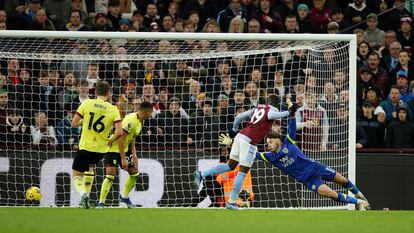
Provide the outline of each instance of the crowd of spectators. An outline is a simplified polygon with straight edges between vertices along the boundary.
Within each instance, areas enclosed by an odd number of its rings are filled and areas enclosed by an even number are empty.
[[[309,51],[300,49],[291,52],[229,57],[220,59],[156,60],[146,60],[139,63],[121,59],[113,61],[71,61],[53,60],[43,56],[41,60],[0,59],[0,122],[2,143],[66,144],[76,148],[81,129],[71,128],[70,122],[77,107],[84,99],[93,98],[95,82],[105,80],[112,84],[112,101],[119,109],[122,116],[137,110],[141,101],[152,102],[155,110],[152,119],[146,122],[140,140],[170,147],[218,147],[217,139],[220,132],[225,132],[230,128],[235,116],[263,102],[266,95],[275,94],[280,96],[280,110],[285,109],[284,101],[289,97],[301,106],[297,118],[303,149],[308,150],[337,150],[347,148],[346,132],[348,112],[348,71],[346,66],[341,66],[337,52],[328,49],[322,53],[323,61],[316,67],[311,67]],[[136,32],[281,33],[352,33],[357,35],[357,148],[414,148],[414,32],[412,28],[412,2],[400,0],[169,0],[100,0],[93,1],[72,0],[12,0],[0,2],[0,30],[39,30]],[[87,54],[92,48],[103,54],[125,54],[139,42],[131,40],[118,44],[105,39],[93,44],[79,40],[73,50],[74,54]],[[224,40],[211,45],[208,41],[197,41],[187,40],[182,46],[166,40],[160,40],[156,46],[158,54],[172,53],[184,47],[203,52],[208,50],[223,51],[228,46]],[[284,122],[274,126],[271,130],[282,130]],[[248,47],[260,47],[257,41],[250,41]],[[317,70],[330,71],[321,75]]]

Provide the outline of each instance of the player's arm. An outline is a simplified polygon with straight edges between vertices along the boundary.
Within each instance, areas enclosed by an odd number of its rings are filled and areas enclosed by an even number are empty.
[[[238,129],[240,124],[242,120],[248,120],[253,111],[253,109],[251,109],[251,110],[244,112],[236,116],[234,121],[232,131],[236,133],[238,132]]]
[[[292,116],[289,121],[289,125],[287,138],[288,140],[291,144],[295,144],[296,142],[295,143],[296,137],[296,131],[297,127],[296,124],[297,124],[295,116]]]
[[[74,128],[76,128],[82,125],[83,124],[83,120],[85,113],[85,106],[87,101],[85,101],[79,106],[73,119],[72,118],[71,126]]]
[[[256,153],[256,157],[258,160],[267,161],[265,162],[270,162],[274,160],[275,154],[274,152],[261,152],[257,151]]]
[[[290,114],[290,112],[289,111],[285,111],[281,112],[277,111],[276,109],[270,108],[268,112],[268,119],[270,120],[274,120],[289,116]]]
[[[132,156],[132,160],[135,168],[138,169],[138,159],[136,150],[135,141],[136,143],[135,139],[136,138],[134,138],[131,143],[130,145],[130,149]]]
[[[116,122],[115,125],[115,132],[108,140],[107,145],[110,147],[112,147],[112,145],[115,141],[119,140],[119,139],[122,135],[123,130],[122,129],[121,123],[120,122]]]
[[[122,169],[126,170],[128,167],[128,162],[126,158],[125,147],[125,145],[126,139],[129,133],[125,130],[124,130],[121,135],[118,142],[118,147],[121,158],[121,163]]]
[[[74,128],[76,128],[82,125],[83,123],[83,117],[80,113],[76,112],[76,113],[73,119],[72,118],[71,126]]]

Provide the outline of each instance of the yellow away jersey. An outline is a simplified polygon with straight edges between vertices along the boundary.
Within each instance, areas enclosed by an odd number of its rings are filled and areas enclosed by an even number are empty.
[[[121,118],[117,107],[111,104],[100,99],[88,99],[81,104],[77,110],[77,114],[83,117],[83,121],[81,139],[80,138],[79,148],[86,151],[100,153],[104,153],[108,152],[107,140],[110,133],[111,127],[114,123],[121,121]]]
[[[129,144],[134,143],[135,143],[135,138],[140,134],[142,127],[142,123],[138,118],[138,117],[137,113],[131,113],[127,115],[126,115],[124,119],[122,121],[122,130],[129,134],[127,135],[125,140],[124,147],[124,151],[127,152],[129,148]],[[113,143],[113,144],[109,151],[119,153],[118,143],[119,139]]]

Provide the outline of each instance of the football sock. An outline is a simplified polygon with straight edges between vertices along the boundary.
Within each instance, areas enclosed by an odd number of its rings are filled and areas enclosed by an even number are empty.
[[[127,198],[130,192],[136,183],[136,181],[139,175],[139,173],[134,173],[136,174],[131,174],[128,176],[126,181],[124,187],[122,194],[123,199],[124,198]]]
[[[89,172],[85,172],[84,175],[83,180],[83,184],[84,192],[88,194],[91,192],[92,185],[94,180],[94,172],[88,171]]]
[[[247,174],[239,171],[235,179],[232,190],[230,195],[229,202],[230,203],[234,203],[240,192],[245,178]]]
[[[355,185],[349,180],[348,179],[348,183],[342,187],[350,191],[355,195],[361,196],[362,197],[363,195]]]
[[[361,201],[359,199],[349,196],[345,194],[339,193],[338,191],[338,197],[337,201],[342,203],[346,203],[357,204]]]
[[[202,174],[203,178],[217,174],[220,174],[229,171],[230,169],[229,165],[226,163],[222,164],[219,164],[214,167],[202,172]]]
[[[114,180],[114,176],[110,175],[106,175],[101,187],[101,189],[99,201],[101,203],[105,203],[106,199],[107,196],[109,192],[111,187]]]
[[[74,186],[78,193],[80,193],[82,196],[83,192],[83,178],[80,176],[74,176],[73,178],[73,182]]]

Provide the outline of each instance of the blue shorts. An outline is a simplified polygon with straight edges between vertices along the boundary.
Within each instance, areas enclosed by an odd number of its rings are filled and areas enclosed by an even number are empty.
[[[315,165],[311,174],[307,180],[307,181],[303,182],[303,184],[307,186],[308,189],[314,192],[317,192],[318,188],[323,184],[325,184],[325,181],[332,181],[336,175],[336,171],[333,169],[324,164],[315,161]]]

